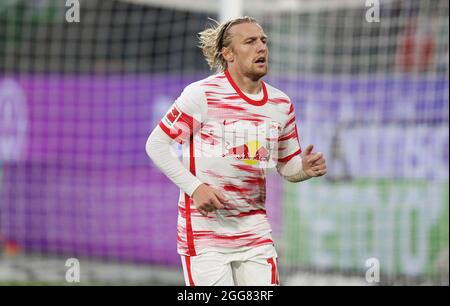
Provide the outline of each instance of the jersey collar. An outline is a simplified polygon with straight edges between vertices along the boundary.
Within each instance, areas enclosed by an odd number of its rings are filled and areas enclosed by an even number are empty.
[[[267,102],[268,98],[267,90],[264,82],[262,81],[263,98],[260,100],[254,100],[245,95],[240,89],[234,81],[228,71],[229,70],[225,70],[224,73],[228,80],[231,85],[242,99],[251,104],[257,106],[261,106],[265,104]]]

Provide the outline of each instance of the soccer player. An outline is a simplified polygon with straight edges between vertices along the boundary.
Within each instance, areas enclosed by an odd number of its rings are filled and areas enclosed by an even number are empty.
[[[267,168],[275,167],[282,177],[294,183],[326,174],[326,162],[322,153],[314,153],[312,144],[305,149],[302,157],[297,131],[294,108],[288,96],[262,80],[268,71],[268,54],[267,37],[259,24],[252,17],[240,17],[199,32],[200,46],[211,69],[217,69],[218,73],[187,86],[149,137],[146,144],[147,153],[161,171],[179,187],[177,243],[187,285],[279,285],[277,256],[265,207],[266,184],[265,175]],[[175,142],[182,144],[183,158],[182,163],[171,150],[171,145]]]

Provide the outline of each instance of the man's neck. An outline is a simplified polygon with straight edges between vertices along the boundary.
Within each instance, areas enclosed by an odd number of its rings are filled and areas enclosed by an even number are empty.
[[[249,94],[257,94],[261,91],[262,87],[262,81],[263,80],[259,79],[256,81],[252,80],[251,78],[247,77],[240,73],[235,69],[228,69],[228,71],[233,80],[239,88],[242,91]]]

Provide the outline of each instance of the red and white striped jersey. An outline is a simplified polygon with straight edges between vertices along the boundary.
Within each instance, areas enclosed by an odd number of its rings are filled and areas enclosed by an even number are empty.
[[[263,82],[261,98],[255,100],[241,91],[233,81],[230,74],[226,71],[188,85],[161,121],[159,125],[164,132],[176,141],[182,144],[183,156],[183,165],[202,182],[221,191],[227,199],[225,208],[209,213],[207,217],[201,215],[194,205],[191,198],[181,190],[178,205],[179,210],[177,236],[179,255],[193,256],[210,251],[227,252],[235,252],[266,244],[273,244],[270,225],[267,218],[265,206],[266,189],[265,182],[265,172],[268,167],[273,167],[278,163],[285,163],[301,152],[297,131],[294,108],[288,96],[281,91]]]

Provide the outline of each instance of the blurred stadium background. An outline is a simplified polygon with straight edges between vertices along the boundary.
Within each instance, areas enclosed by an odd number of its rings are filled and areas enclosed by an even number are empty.
[[[267,81],[284,90],[294,100],[302,145],[312,143],[328,157],[329,169],[326,178],[298,184],[285,183],[274,172],[268,175],[268,209],[280,258],[281,281],[286,285],[365,285],[366,259],[373,258],[380,260],[380,285],[404,284],[449,285],[449,4],[447,0],[421,1],[380,0],[379,22],[367,22],[368,5],[379,1],[350,0],[256,1],[224,1],[80,0],[80,22],[67,23],[65,0],[2,0],[0,7],[0,284],[65,284],[66,258],[79,258],[81,266],[81,284],[183,285],[180,260],[176,252],[177,189],[152,164],[144,151],[145,139],[185,85],[211,73],[197,47],[196,34],[210,24],[208,17],[219,19],[238,13],[256,17],[269,36],[270,70]]]

